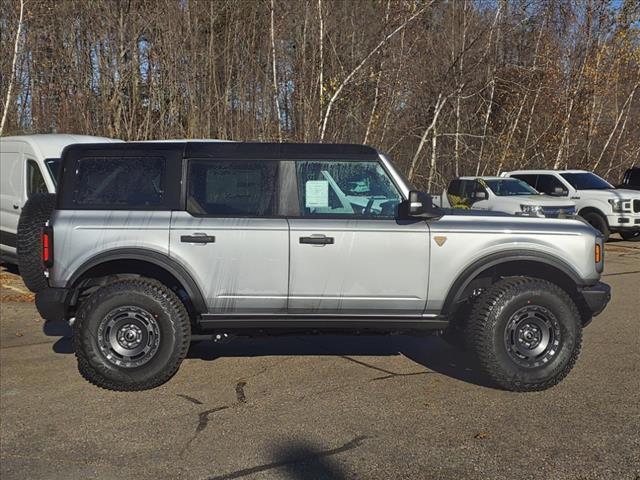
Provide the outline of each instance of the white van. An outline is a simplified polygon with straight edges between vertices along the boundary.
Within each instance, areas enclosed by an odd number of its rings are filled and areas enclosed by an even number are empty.
[[[9,263],[16,263],[16,231],[21,210],[27,200],[32,193],[41,192],[55,193],[58,170],[62,151],[68,145],[78,143],[91,143],[120,142],[120,140],[92,136],[63,134],[41,134],[35,135],[4,137],[0,138],[0,259]]]

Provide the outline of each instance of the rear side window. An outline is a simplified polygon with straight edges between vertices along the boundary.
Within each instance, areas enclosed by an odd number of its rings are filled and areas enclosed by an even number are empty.
[[[277,194],[278,161],[250,160],[223,161],[217,160],[191,160],[189,164],[187,202],[187,211],[194,215],[227,216],[276,216]]]
[[[28,160],[27,167],[27,197],[29,198],[35,193],[46,193],[48,192],[44,178],[38,165],[34,160]]]
[[[127,208],[141,209],[157,207],[162,204],[164,196],[165,170],[165,159],[160,157],[95,157],[80,159],[77,164],[77,179],[75,195],[75,203],[80,206]]]

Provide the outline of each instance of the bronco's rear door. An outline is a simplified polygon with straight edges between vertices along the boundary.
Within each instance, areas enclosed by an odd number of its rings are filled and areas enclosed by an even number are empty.
[[[281,163],[278,159],[243,158],[236,156],[212,156],[196,148],[185,162],[185,211],[172,212],[170,239],[170,255],[189,270],[202,291],[210,314],[238,314],[242,315],[285,313],[287,304],[289,251],[288,246],[288,224],[286,218],[279,216],[278,192]]]

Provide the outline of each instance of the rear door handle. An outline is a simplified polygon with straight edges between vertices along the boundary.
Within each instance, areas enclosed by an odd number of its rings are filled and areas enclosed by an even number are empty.
[[[192,235],[182,235],[179,240],[184,243],[204,244],[211,243],[215,243],[215,236],[210,236],[203,233],[196,233]]]
[[[313,235],[308,237],[299,237],[299,243],[304,244],[321,245],[334,244],[334,237],[328,237],[324,235]]]

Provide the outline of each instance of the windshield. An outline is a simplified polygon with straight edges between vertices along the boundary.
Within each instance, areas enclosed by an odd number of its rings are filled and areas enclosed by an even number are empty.
[[[407,178],[405,174],[398,168],[396,166],[386,155],[380,154],[380,155],[388,164],[395,174],[397,174],[405,185],[407,186],[409,190],[415,190],[415,188],[411,181]]]
[[[496,196],[501,196],[533,195],[540,195],[537,191],[521,180],[515,179],[493,179],[489,180],[483,180]]]
[[[57,158],[47,159],[46,158],[45,163],[55,187],[56,186],[57,188],[59,171],[60,167],[61,159]]]
[[[591,190],[610,189],[614,188],[613,186],[600,177],[590,172],[586,172],[582,173],[561,173],[560,175],[577,190]]]

